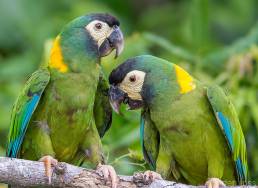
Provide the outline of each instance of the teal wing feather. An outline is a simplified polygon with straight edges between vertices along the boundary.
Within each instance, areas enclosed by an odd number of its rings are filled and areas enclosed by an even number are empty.
[[[241,184],[246,184],[247,182],[248,169],[247,160],[247,156],[245,139],[242,130],[237,114],[234,107],[229,98],[220,87],[216,86],[207,88],[207,93],[208,99],[211,105],[217,120],[219,126],[223,133],[225,137],[232,155],[232,157],[235,163],[235,166],[238,178],[238,182]]]
[[[158,156],[159,148],[159,143],[160,137],[159,133],[154,124],[151,120],[148,112],[143,112],[145,113],[142,113],[140,124],[140,138],[143,154],[145,159],[150,166],[152,170],[156,170],[156,161]]]
[[[100,75],[100,76],[96,94],[95,98],[94,107],[94,113],[95,123],[99,133],[100,137],[102,138],[106,132],[110,127],[112,122],[112,108],[109,102],[108,94],[109,86],[108,82],[105,78],[103,74]]]
[[[6,156],[11,157],[17,157],[27,129],[30,120],[39,102],[43,92],[49,82],[50,78],[50,72],[46,69],[40,69],[33,73],[26,83],[25,86],[14,104],[11,116],[11,124],[8,139],[6,154]]]

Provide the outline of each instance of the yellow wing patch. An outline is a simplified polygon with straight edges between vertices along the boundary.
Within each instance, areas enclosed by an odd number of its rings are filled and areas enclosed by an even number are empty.
[[[67,72],[68,70],[68,66],[63,62],[63,58],[61,49],[60,44],[60,36],[57,36],[53,44],[53,46],[51,52],[49,66],[50,68],[54,68],[63,73]]]
[[[196,86],[193,79],[185,70],[180,67],[176,65],[174,65],[175,70],[176,74],[177,81],[180,87],[180,93],[183,94],[187,93],[195,89],[196,87]]]

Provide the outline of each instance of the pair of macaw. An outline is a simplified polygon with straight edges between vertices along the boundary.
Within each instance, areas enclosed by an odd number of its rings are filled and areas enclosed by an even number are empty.
[[[85,162],[95,168],[107,178],[111,178],[112,186],[116,188],[117,182],[116,173],[112,167],[104,164],[100,139],[110,127],[112,118],[112,107],[117,113],[122,102],[126,104],[132,109],[142,108],[141,129],[141,142],[145,159],[157,173],[150,171],[144,172],[147,179],[161,178],[159,174],[164,178],[194,185],[206,183],[207,186],[215,188],[225,183],[229,185],[247,183],[247,172],[246,145],[239,121],[233,106],[229,99],[218,86],[207,86],[195,79],[179,66],[152,56],[139,56],[128,60],[112,71],[109,78],[110,88],[101,71],[100,63],[101,57],[109,55],[115,48],[117,57],[123,49],[123,36],[119,28],[119,23],[117,19],[107,14],[92,14],[77,18],[67,25],[56,38],[51,53],[50,61],[47,66],[41,67],[30,77],[15,104],[13,109],[7,151],[7,156],[44,161],[46,170],[46,174],[51,182],[51,165],[57,165],[57,160],[79,165]]]

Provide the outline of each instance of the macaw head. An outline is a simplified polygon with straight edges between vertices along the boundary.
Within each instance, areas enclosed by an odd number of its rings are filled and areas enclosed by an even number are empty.
[[[185,93],[189,92],[195,88],[194,80],[187,72],[180,67],[174,64],[162,59],[153,56],[147,55],[142,55],[129,59],[120,65],[115,69],[111,73],[109,77],[110,88],[109,91],[109,99],[112,107],[118,114],[122,102],[128,105],[130,110],[147,107],[148,108],[155,104],[159,104],[166,101],[169,96],[173,100],[178,96]]]
[[[69,66],[67,68],[75,69],[78,67],[82,67],[78,63],[86,61],[93,61],[99,63],[101,58],[110,54],[114,50],[116,51],[115,56],[116,58],[122,51],[124,46],[124,42],[123,35],[119,27],[120,23],[116,18],[108,14],[91,14],[79,17],[73,20],[64,27],[61,32],[57,37],[54,43],[51,54],[51,59],[55,62],[51,64],[56,67],[65,73],[66,68],[59,65],[63,64],[67,64]]]

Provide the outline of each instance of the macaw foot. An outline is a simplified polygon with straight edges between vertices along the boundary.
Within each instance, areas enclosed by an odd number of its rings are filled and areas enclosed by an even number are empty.
[[[206,181],[205,186],[208,188],[219,188],[221,185],[221,187],[225,187],[225,184],[220,179],[216,178],[210,178]]]
[[[142,182],[147,185],[151,183],[156,180],[162,180],[162,178],[160,174],[156,172],[148,170],[143,173],[138,173],[134,174],[133,178],[135,182],[140,182],[144,181]]]
[[[44,162],[45,169],[45,173],[48,178],[49,184],[51,184],[51,180],[52,174],[53,173],[51,167],[52,165],[55,166],[58,164],[58,161],[51,156],[47,155],[48,156],[43,156],[43,157],[39,159],[39,161]]]
[[[96,170],[99,175],[104,177],[105,182],[106,181],[110,180],[111,182],[111,186],[112,188],[116,188],[118,183],[118,178],[116,173],[113,167],[109,165],[105,165],[99,164],[98,165]]]
[[[160,174],[156,172],[148,170],[146,171],[145,171],[143,175],[144,175],[144,181],[149,182],[149,181],[152,182],[155,180],[162,180],[162,178]]]

